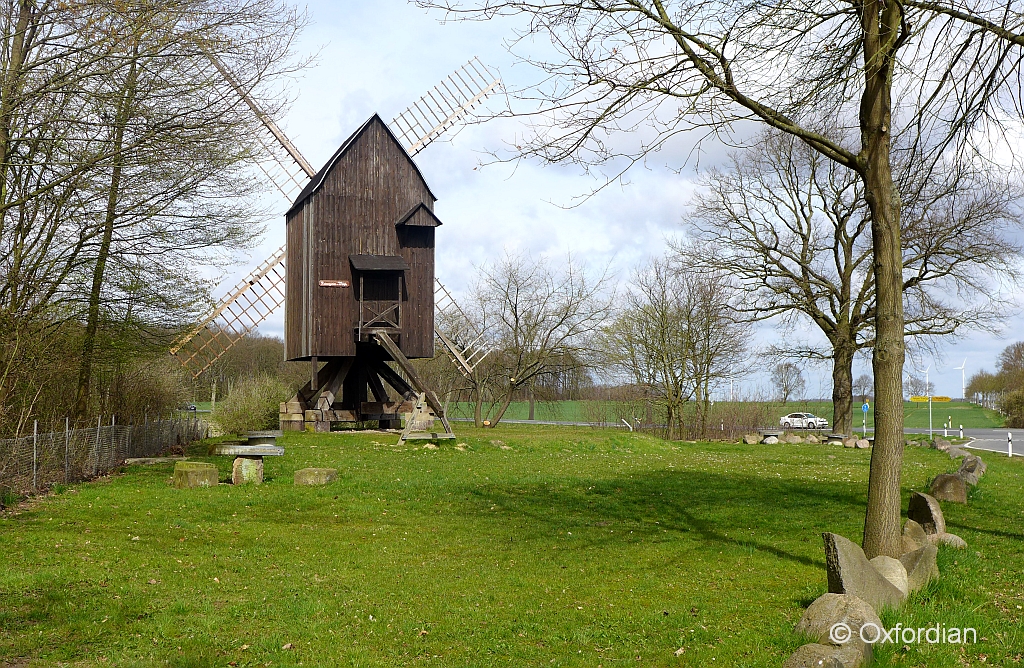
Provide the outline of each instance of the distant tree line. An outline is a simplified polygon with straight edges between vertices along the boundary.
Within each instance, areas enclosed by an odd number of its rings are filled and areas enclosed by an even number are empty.
[[[1024,342],[1016,342],[1003,349],[997,358],[997,369],[994,373],[983,369],[969,378],[966,388],[967,397],[986,407],[1002,411],[1007,417],[1007,426],[1017,428],[1024,427]]]

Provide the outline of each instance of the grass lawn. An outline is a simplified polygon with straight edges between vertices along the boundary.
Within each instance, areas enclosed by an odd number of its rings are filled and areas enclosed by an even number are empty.
[[[593,404],[604,404],[605,420],[613,422],[618,422],[615,402],[556,401],[554,402],[535,402],[535,420],[547,421],[592,422],[603,412]],[[1003,419],[998,412],[965,402],[936,403],[932,407],[933,428],[941,431],[943,423],[951,417],[954,428],[962,424],[965,429],[976,428],[995,428],[1003,426]],[[785,405],[774,404],[772,424],[763,426],[777,426],[779,417],[794,412],[810,412],[827,419],[833,424],[833,406],[831,402],[821,401],[792,401]],[[904,402],[905,427],[928,430],[928,404]],[[504,419],[525,420],[529,416],[529,402],[511,402]],[[452,414],[458,417],[472,417],[472,404],[461,403],[453,405]],[[860,399],[854,401],[853,424],[859,430],[864,422]],[[874,419],[873,402],[870,402],[867,417],[867,426],[872,429]],[[715,404],[719,409],[730,406],[728,401]]]
[[[457,425],[462,449],[395,447],[395,434],[291,434],[285,438],[286,456],[267,458],[266,484],[178,491],[170,486],[170,464],[140,467],[33,501],[0,519],[0,666],[103,665],[241,666],[292,665],[385,666],[778,666],[801,642],[791,628],[826,586],[821,531],[832,530],[859,541],[870,452],[817,445],[754,446],[671,442],[613,430],[512,425],[480,431]],[[942,579],[884,618],[890,624],[973,626],[978,630],[978,645],[889,647],[878,651],[881,666],[1017,665],[1024,660],[1024,461],[989,455],[989,470],[967,507],[945,507],[949,529],[967,539],[968,551],[941,550]],[[939,451],[911,448],[906,454],[904,498],[954,464]],[[333,466],[342,471],[338,482],[322,488],[294,488],[291,474],[304,466]],[[230,459],[212,457],[226,479]]]

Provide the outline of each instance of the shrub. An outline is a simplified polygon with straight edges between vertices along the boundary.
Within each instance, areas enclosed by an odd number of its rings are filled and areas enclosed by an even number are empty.
[[[277,378],[265,376],[258,376],[251,378],[244,378],[236,382],[228,396],[222,401],[217,403],[211,418],[221,429],[224,433],[239,434],[244,432],[274,429],[278,427],[279,404],[289,399],[293,392],[287,385]]]
[[[1024,390],[1016,390],[1004,396],[1000,403],[1000,408],[1007,414],[1006,427],[1019,428],[1024,427]]]

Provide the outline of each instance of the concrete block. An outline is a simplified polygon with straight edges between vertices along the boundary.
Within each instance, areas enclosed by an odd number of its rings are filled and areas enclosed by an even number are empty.
[[[323,485],[336,481],[338,472],[335,468],[305,468],[296,471],[294,475],[294,485]]]
[[[217,486],[219,477],[217,468],[214,464],[199,462],[177,462],[173,474],[174,486],[179,489],[188,488]]]

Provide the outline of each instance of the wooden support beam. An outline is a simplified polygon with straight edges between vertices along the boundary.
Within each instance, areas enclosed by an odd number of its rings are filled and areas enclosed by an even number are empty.
[[[417,393],[407,381],[398,374],[382,360],[379,365],[375,367],[381,377],[407,400],[415,400]]]
[[[388,394],[381,381],[378,375],[378,369],[377,365],[367,365],[367,381],[372,393],[378,402],[387,402],[389,398]]]
[[[398,364],[409,379],[414,388],[425,395],[426,402],[438,417],[447,425],[447,421],[442,407],[434,393],[424,383],[409,360],[405,356],[386,332],[378,332],[374,335],[377,340]]]

